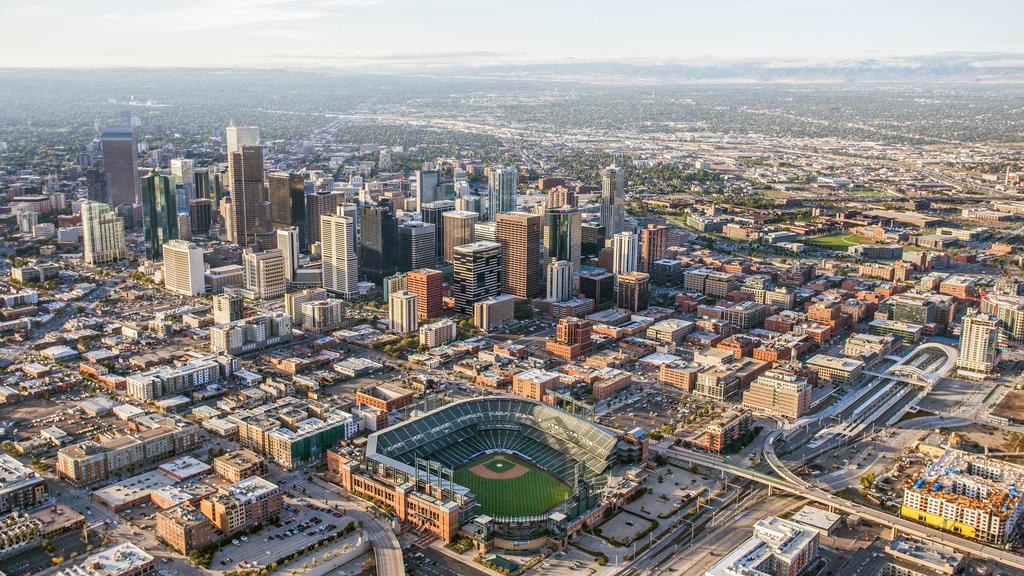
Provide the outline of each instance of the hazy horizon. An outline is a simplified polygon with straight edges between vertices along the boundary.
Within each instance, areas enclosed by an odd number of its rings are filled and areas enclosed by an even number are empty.
[[[919,58],[945,54],[1008,55],[1020,65],[1022,49],[1015,27],[993,23],[1017,21],[1024,13],[1022,5],[1006,0],[987,1],[985,10],[960,2],[912,0],[895,4],[878,0],[733,0],[714,3],[641,0],[625,3],[607,0],[523,1],[481,8],[480,3],[458,0],[425,3],[406,0],[190,0],[172,5],[142,4],[113,0],[99,3],[51,0],[31,4],[0,6],[0,68],[136,68],[393,67],[610,62],[698,65],[753,61],[834,63],[846,60]]]

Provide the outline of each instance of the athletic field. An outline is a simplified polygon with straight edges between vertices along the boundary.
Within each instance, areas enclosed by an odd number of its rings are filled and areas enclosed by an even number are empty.
[[[469,489],[474,493],[483,513],[492,516],[527,516],[543,514],[566,499],[570,493],[569,488],[552,475],[521,459],[507,454],[495,454],[479,458],[455,470],[454,475],[455,482]]]
[[[865,237],[854,235],[834,235],[810,239],[803,242],[808,245],[831,250],[845,251],[851,246],[862,244],[867,244],[869,245],[877,243],[873,240]]]

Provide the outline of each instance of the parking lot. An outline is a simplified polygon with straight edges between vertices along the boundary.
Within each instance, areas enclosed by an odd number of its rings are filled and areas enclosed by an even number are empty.
[[[407,576],[421,575],[426,576],[487,576],[486,572],[476,569],[465,563],[450,557],[444,553],[430,548],[414,549],[404,551]]]
[[[212,566],[221,569],[238,566],[244,568],[241,562],[254,562],[264,566],[276,560],[325,538],[345,528],[348,524],[357,522],[340,512],[330,511],[286,496],[280,527],[267,526],[254,534],[236,536],[232,541],[221,548],[214,556]],[[358,539],[358,530],[352,536]]]

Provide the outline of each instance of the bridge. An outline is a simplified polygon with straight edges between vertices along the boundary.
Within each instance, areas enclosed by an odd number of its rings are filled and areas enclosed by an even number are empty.
[[[913,522],[839,497],[819,489],[801,479],[781,462],[775,453],[773,444],[780,434],[780,430],[771,433],[764,443],[763,455],[766,461],[777,476],[727,463],[714,456],[672,447],[658,450],[668,458],[690,464],[716,469],[735,476],[745,478],[768,486],[770,491],[779,490],[806,498],[824,505],[831,510],[839,510],[890,527],[895,534],[900,533],[924,540],[953,547],[959,551],[976,557],[999,562],[1024,572],[1024,557],[1004,550],[962,538],[956,535]]]

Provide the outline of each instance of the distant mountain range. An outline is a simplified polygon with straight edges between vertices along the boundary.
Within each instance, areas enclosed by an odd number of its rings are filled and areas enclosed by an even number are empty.
[[[749,60],[700,62],[696,61],[667,61],[663,63],[631,62],[572,61],[522,64],[444,65],[427,66],[398,64],[379,66],[379,71],[389,73],[421,74],[431,76],[468,76],[493,79],[572,80],[583,82],[637,84],[758,82],[763,83],[928,82],[1013,83],[1024,82],[1024,54],[980,53],[946,53],[928,56],[906,57],[880,57],[829,61],[801,60]],[[340,69],[366,71],[365,67],[357,65]]]

